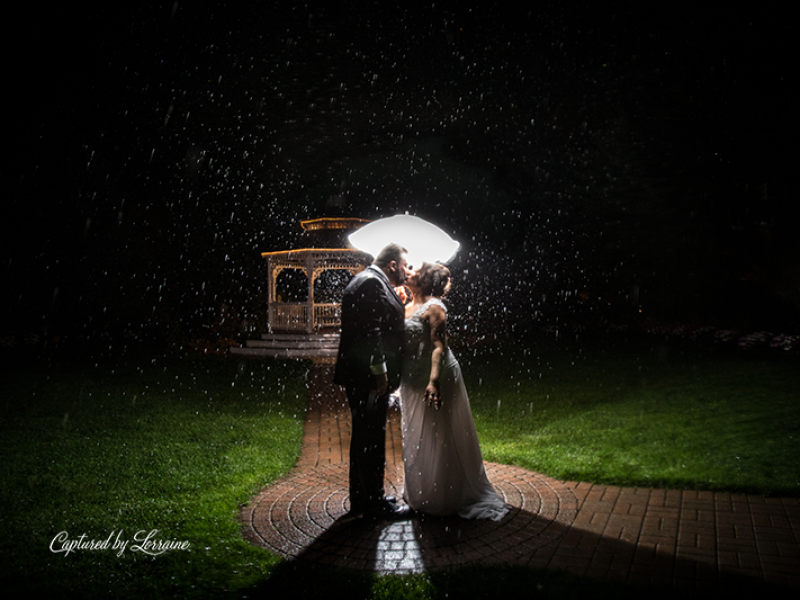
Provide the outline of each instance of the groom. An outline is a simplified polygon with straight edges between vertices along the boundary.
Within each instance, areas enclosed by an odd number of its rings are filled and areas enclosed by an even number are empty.
[[[384,497],[383,483],[385,466],[385,436],[389,394],[399,386],[403,349],[404,315],[403,305],[393,288],[402,285],[411,274],[407,264],[406,249],[396,244],[390,244],[379,253],[371,266],[356,275],[345,289],[342,302],[341,335],[334,378],[335,383],[345,386],[352,417],[349,486],[352,515],[362,514],[368,518],[387,519],[405,518],[411,510]]]

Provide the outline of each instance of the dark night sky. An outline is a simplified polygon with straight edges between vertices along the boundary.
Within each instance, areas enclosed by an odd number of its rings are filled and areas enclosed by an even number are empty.
[[[732,9],[639,8],[643,3],[538,3],[515,9],[500,3],[285,2],[145,3],[19,10],[10,20],[24,41],[8,48],[12,130],[1,177],[11,207],[3,227],[3,333],[37,332],[78,338],[100,334],[173,337],[199,327],[223,300],[252,313],[264,289],[259,253],[295,244],[298,220],[330,213],[373,218],[405,210],[436,221],[465,244],[456,262],[458,310],[492,321],[502,306],[513,315],[509,327],[521,326],[533,309],[536,322],[629,319],[641,306],[645,317],[739,326],[796,328],[800,296],[800,250],[793,231],[793,168],[797,166],[797,113],[790,109],[789,81],[798,69],[788,13],[760,6]]]

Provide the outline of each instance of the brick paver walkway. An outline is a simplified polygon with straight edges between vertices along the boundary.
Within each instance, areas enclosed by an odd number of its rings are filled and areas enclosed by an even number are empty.
[[[780,589],[800,589],[800,500],[708,492],[632,488],[559,481],[517,467],[486,463],[489,478],[513,509],[501,522],[426,517],[395,523],[348,519],[348,458],[351,419],[344,395],[331,383],[331,367],[316,364],[312,369],[303,448],[296,468],[286,477],[263,489],[241,513],[247,540],[292,559],[309,560],[343,567],[381,572],[415,572],[473,563],[505,563],[567,570],[576,574],[631,582],[651,583],[696,591],[737,591],[741,585],[771,584]],[[403,478],[399,412],[391,409],[387,437],[386,491],[401,496]]]

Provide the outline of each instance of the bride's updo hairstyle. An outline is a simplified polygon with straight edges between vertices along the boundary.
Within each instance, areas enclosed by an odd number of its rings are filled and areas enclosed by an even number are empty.
[[[416,270],[417,283],[422,294],[437,297],[443,297],[450,288],[450,270],[445,266],[438,263],[423,263],[421,267]]]

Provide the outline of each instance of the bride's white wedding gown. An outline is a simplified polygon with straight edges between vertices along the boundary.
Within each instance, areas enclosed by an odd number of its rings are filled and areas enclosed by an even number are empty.
[[[487,477],[466,390],[459,364],[448,347],[443,357],[440,375],[440,391],[442,406],[438,411],[425,400],[424,393],[430,377],[432,346],[429,326],[421,318],[432,302],[444,307],[440,300],[433,298],[405,322],[405,354],[403,375],[400,389],[405,477],[404,499],[411,508],[422,513],[437,516],[459,515],[464,518],[501,520],[510,509],[493,488]]]

